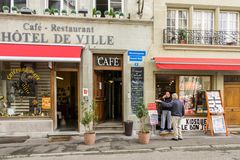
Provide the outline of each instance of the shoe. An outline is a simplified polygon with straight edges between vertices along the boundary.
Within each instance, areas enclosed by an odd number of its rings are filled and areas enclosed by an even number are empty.
[[[160,131],[159,132],[161,133],[165,130],[161,128],[160,128]]]
[[[170,133],[172,133],[174,132],[170,129],[168,129],[169,134]]]
[[[173,138],[170,140],[179,141],[177,140],[179,139]]]
[[[183,138],[178,138],[178,140],[183,140]]]

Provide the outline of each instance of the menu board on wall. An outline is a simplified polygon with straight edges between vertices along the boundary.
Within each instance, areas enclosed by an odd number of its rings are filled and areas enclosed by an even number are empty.
[[[209,111],[211,114],[222,113],[224,112],[221,99],[220,92],[218,91],[207,91],[208,103]]]
[[[138,105],[141,99],[142,100],[143,100],[144,92],[144,68],[142,67],[132,67],[131,70],[131,105],[132,113],[136,113],[136,110]]]

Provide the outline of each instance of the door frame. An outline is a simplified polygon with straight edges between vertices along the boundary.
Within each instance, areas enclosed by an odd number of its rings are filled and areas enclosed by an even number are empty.
[[[122,77],[121,75],[122,79],[122,94],[121,92],[122,96],[122,116],[121,121],[123,124],[124,118],[124,54],[118,53],[119,54],[107,53],[93,53],[92,56],[93,61],[92,66],[93,70],[92,74],[93,78],[93,93],[95,92],[95,86],[96,88],[95,84],[96,76],[95,71],[102,71],[106,70],[111,71],[121,71]],[[121,67],[116,67],[96,66],[96,61],[95,57],[100,55],[103,56],[112,56],[114,57],[119,56],[121,61]],[[95,99],[95,94],[93,94],[93,99],[94,101]]]
[[[52,111],[53,126],[53,130],[56,130],[57,128],[57,83],[56,78],[57,74],[55,73],[60,72],[76,72],[77,74],[77,99],[78,119],[77,118],[78,123],[77,128],[76,128],[79,133],[80,129],[80,108],[81,110],[80,101],[80,63],[78,63],[77,68],[56,68],[55,65],[56,64],[52,65],[51,76],[51,97],[54,97],[51,103],[52,103],[53,108]]]

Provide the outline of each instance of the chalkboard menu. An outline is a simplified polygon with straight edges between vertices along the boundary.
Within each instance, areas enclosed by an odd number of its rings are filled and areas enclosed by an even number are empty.
[[[140,100],[143,100],[144,92],[144,68],[142,67],[132,67],[131,70],[131,104],[132,112],[135,113],[136,113],[136,110]]]

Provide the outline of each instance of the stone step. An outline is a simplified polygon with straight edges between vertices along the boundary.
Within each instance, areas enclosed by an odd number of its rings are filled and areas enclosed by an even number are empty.
[[[81,135],[80,132],[75,131],[73,132],[65,131],[61,132],[57,131],[56,132],[52,132],[47,134],[48,139],[50,137],[55,137],[60,136],[58,137],[63,136],[80,136]]]
[[[122,134],[120,135],[124,134],[124,131],[123,130],[119,131],[121,130],[117,131],[115,131],[111,130],[113,131],[101,130],[97,131],[96,129],[96,134],[98,135],[102,135],[115,134],[113,135],[118,134]]]
[[[95,130],[98,131],[122,131],[125,129],[122,127],[96,127]]]

